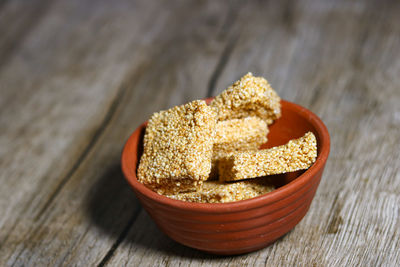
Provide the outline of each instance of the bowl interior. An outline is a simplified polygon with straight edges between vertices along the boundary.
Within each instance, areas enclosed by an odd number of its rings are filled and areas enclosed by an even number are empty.
[[[310,117],[310,112],[306,109],[300,106],[290,102],[282,100],[281,102],[282,108],[282,116],[269,126],[268,141],[259,148],[263,149],[286,144],[289,140],[302,137],[306,132],[310,131],[314,133],[317,139],[318,157],[320,156],[321,148],[323,139],[321,135],[321,129],[317,129],[322,126],[326,130],[325,126],[322,123],[313,113]],[[268,176],[276,188],[284,186],[303,174],[306,171],[303,170],[295,172]],[[140,131],[136,132],[138,141],[136,151],[131,151],[136,154],[130,156],[134,158],[132,163],[136,165],[134,169],[136,179],[136,169],[139,163],[143,150],[143,139],[146,123],[139,127]],[[207,103],[212,100],[207,99]]]

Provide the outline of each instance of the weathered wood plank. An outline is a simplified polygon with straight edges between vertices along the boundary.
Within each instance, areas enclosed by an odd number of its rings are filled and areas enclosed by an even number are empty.
[[[353,1],[248,2],[230,5],[211,2],[120,2],[111,4],[103,2],[86,6],[80,2],[59,2],[47,7],[45,14],[30,31],[15,30],[0,46],[12,39],[24,40],[7,58],[7,62],[0,71],[0,87],[2,94],[0,105],[0,160],[2,186],[0,190],[0,265],[131,265],[136,266],[175,265],[192,266],[315,265],[319,266],[368,265],[396,266],[400,264],[400,165],[399,146],[400,110],[400,60],[397,56],[400,46],[400,4],[394,1],[377,2]],[[332,151],[322,182],[308,214],[296,228],[272,246],[254,253],[233,257],[212,256],[177,244],[161,233],[140,206],[123,179],[119,165],[119,154],[123,143],[134,128],[154,111],[219,92],[247,71],[266,76],[282,97],[308,107],[320,116],[329,128],[332,140]],[[7,10],[8,2],[0,11]]]
[[[0,69],[7,64],[8,61],[12,56],[24,42],[25,39],[29,34],[40,22],[40,21],[45,15],[51,5],[51,1],[36,0],[28,1],[4,1],[0,1]]]
[[[0,246],[6,246],[9,237],[14,245],[7,245],[10,252],[19,243],[11,238],[17,233],[19,240],[23,240],[27,222],[36,217],[68,179],[70,174],[77,168],[81,159],[86,155],[106,124],[114,103],[120,101],[119,84],[123,76],[131,67],[132,61],[141,60],[141,54],[129,53],[132,49],[147,45],[143,26],[150,22],[150,17],[140,22],[125,19],[131,15],[144,18],[146,12],[158,12],[158,5],[149,5],[142,9],[128,15],[126,10],[130,4],[122,2],[118,5],[105,10],[103,6],[82,6],[79,1],[53,3],[48,13],[28,36],[23,37],[24,41],[18,51],[9,56],[8,63],[0,73],[0,86],[2,94],[0,109],[1,114],[0,121],[1,128],[0,145],[1,171],[0,205],[2,213],[0,220]],[[157,27],[149,27],[147,32],[158,32]],[[136,40],[135,35],[142,35],[145,40]],[[124,10],[125,18],[115,15]],[[124,30],[117,31],[124,23],[128,23]],[[18,224],[24,228],[18,230]],[[160,16],[160,24],[164,17]],[[127,34],[128,29],[132,35]],[[115,37],[119,42],[113,41]]]
[[[98,138],[113,111],[115,103],[121,100],[124,89],[120,84],[123,76],[132,73],[131,68],[136,67],[132,62],[142,62],[142,55],[133,51],[157,41],[158,33],[166,18],[161,14],[155,19],[148,16],[158,14],[158,4],[149,4],[124,2],[107,7],[104,2],[95,7],[91,5],[84,7],[78,2],[54,3],[49,13],[29,36],[24,37],[24,43],[18,51],[9,57],[9,62],[0,74],[2,98],[0,124],[2,129],[0,139],[1,171],[0,205],[2,213],[0,220],[0,245],[6,246],[6,240],[11,237],[12,244],[7,246],[10,252],[17,243],[12,237],[17,234],[19,239],[23,239],[27,222],[37,217],[65,183]]]
[[[398,14],[399,6],[395,2],[383,7],[373,2],[332,3],[326,4],[314,2],[301,5],[291,4],[293,16],[296,20],[294,31],[296,36],[293,41],[281,42],[293,47],[292,57],[287,69],[276,68],[274,56],[264,61],[251,61],[248,68],[258,69],[270,79],[283,97],[308,107],[320,115],[330,130],[332,137],[332,149],[330,161],[327,166],[325,176],[309,213],[303,222],[280,243],[260,252],[259,257],[266,259],[266,263],[275,266],[284,260],[289,263],[332,265],[387,265],[399,261],[399,244],[393,245],[378,240],[399,239],[399,176],[398,153],[399,145],[395,140],[399,140],[398,125],[399,121],[395,117],[398,112],[399,89],[399,61],[393,58],[394,51],[400,45],[398,36],[400,32]],[[220,81],[230,81],[228,75],[234,73],[238,67],[229,63]],[[274,38],[267,37],[259,49],[272,47],[276,49]],[[246,43],[243,49],[258,49],[254,44]],[[230,59],[233,64],[236,56],[235,51]],[[383,157],[388,160],[385,165],[382,161]]]
[[[237,23],[231,27],[241,34],[216,86],[216,92],[220,92],[233,81],[248,71],[268,77],[272,84],[284,98],[308,107],[322,117],[332,134],[332,152],[323,180],[309,213],[297,227],[277,243],[258,252],[232,258],[213,257],[184,247],[170,241],[156,229],[148,216],[142,213],[111,261],[110,265],[131,265],[150,266],[154,265],[227,266],[231,265],[306,266],[357,266],[396,265],[400,263],[400,222],[399,209],[400,205],[399,146],[400,134],[399,105],[400,95],[399,86],[400,60],[394,56],[400,45],[400,21],[397,15],[400,9],[399,4],[390,2],[384,6],[366,2],[287,2],[286,6],[276,2],[249,4],[239,11]]]
[[[219,58],[226,47],[224,26],[230,19],[230,10],[220,3],[205,2],[193,4],[178,1],[171,3],[164,2],[164,6],[158,5],[156,10],[144,2],[134,4],[139,5],[135,19],[146,32],[133,32],[126,44],[127,48],[116,55],[110,55],[113,64],[120,64],[115,60],[123,60],[124,55],[132,51],[133,55],[127,63],[130,70],[117,88],[113,89],[114,94],[123,93],[114,97],[119,105],[108,104],[112,112],[109,119],[104,115],[105,125],[101,124],[102,130],[80,161],[67,176],[62,188],[51,186],[51,179],[55,179],[60,183],[59,173],[51,170],[43,174],[41,187],[31,191],[35,194],[39,194],[37,203],[27,202],[23,217],[19,216],[21,212],[10,209],[7,219],[15,215],[18,219],[15,225],[5,231],[6,236],[0,254],[0,264],[31,265],[76,264],[81,265],[105,262],[114,248],[124,237],[124,228],[128,230],[138,212],[136,202],[130,189],[123,181],[119,167],[120,151],[124,142],[133,129],[148,117],[154,111],[206,96],[210,76],[218,64]],[[126,26],[119,25],[115,34],[118,41],[131,33],[133,21],[125,21]],[[118,9],[113,16],[121,16],[126,19],[131,10],[127,4]],[[91,42],[99,42],[98,36],[92,36],[82,47],[86,49]],[[71,144],[77,149],[76,143],[79,136],[71,139]],[[66,3],[60,3],[53,8],[60,8]],[[109,11],[106,5],[100,9]],[[58,99],[64,96],[57,94]],[[89,98],[81,103],[89,102]],[[103,71],[104,66],[97,71]],[[51,200],[42,199],[46,197]]]

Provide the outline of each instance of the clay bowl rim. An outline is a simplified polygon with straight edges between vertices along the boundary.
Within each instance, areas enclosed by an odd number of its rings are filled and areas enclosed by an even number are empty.
[[[300,188],[304,186],[311,181],[314,176],[323,169],[327,160],[330,150],[330,137],[326,126],[319,117],[309,110],[297,104],[282,99],[281,102],[285,108],[296,112],[307,120],[315,129],[319,138],[320,150],[316,160],[312,166],[302,174],[289,183],[278,188],[266,194],[250,199],[226,203],[194,203],[171,199],[165,196],[156,193],[145,186],[137,180],[136,173],[136,168],[129,167],[129,163],[133,161],[128,148],[132,146],[138,146],[134,137],[136,132],[141,130],[145,126],[147,122],[142,123],[130,136],[124,146],[121,159],[122,170],[127,181],[134,190],[139,192],[147,198],[159,204],[180,210],[202,213],[222,214],[238,212],[239,211],[255,209],[261,206],[266,206],[284,199],[293,194]]]

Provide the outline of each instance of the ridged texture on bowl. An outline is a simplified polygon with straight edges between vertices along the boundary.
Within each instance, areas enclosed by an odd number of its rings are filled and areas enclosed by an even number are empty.
[[[213,204],[191,203],[170,199],[153,192],[137,181],[136,174],[136,169],[141,153],[141,141],[146,124],[141,125],[132,135],[125,146],[122,158],[122,167],[125,175],[143,206],[159,227],[163,231],[174,240],[188,246],[212,253],[229,255],[250,252],[267,246],[292,229],[304,216],[308,210],[319,184],[329,152],[329,135],[326,128],[318,117],[309,111],[295,104],[282,100],[282,117],[271,126],[267,144],[263,148],[284,144],[291,139],[300,137],[309,130],[316,134],[318,145],[318,156],[316,162],[306,171],[283,175],[274,176],[274,180],[279,188],[272,192],[256,198],[236,202],[220,204]]]

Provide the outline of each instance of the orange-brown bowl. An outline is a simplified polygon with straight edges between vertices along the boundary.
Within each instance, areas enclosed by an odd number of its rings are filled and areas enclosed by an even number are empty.
[[[310,111],[296,104],[282,100],[282,116],[271,125],[267,143],[261,147],[266,148],[284,144],[291,139],[301,137],[308,131],[312,131],[317,138],[318,154],[316,161],[308,170],[294,173],[273,176],[273,181],[278,189],[261,196],[246,200],[228,203],[209,204],[199,203],[191,203],[167,198],[152,191],[137,181],[136,171],[143,148],[142,141],[146,123],[139,126],[129,138],[122,153],[122,167],[124,175],[144,207],[162,231],[174,240],[187,246],[211,253],[228,255],[239,254],[254,251],[269,245],[292,229],[307,213],[320,181],[330,149],[330,138],[326,127],[320,119]]]

